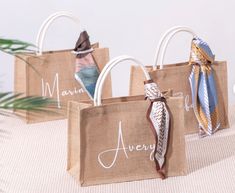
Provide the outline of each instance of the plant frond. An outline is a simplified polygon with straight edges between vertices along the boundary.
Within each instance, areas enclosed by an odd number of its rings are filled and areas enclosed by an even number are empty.
[[[55,107],[55,102],[53,99],[41,97],[39,96],[21,96],[24,95],[19,93],[15,94],[11,92],[7,92],[5,93],[0,93],[0,109],[11,110],[9,109],[16,110],[21,110],[40,111],[47,111],[47,109]]]
[[[35,48],[35,45],[34,45],[30,43],[18,40],[12,39],[6,39],[0,38],[0,50],[9,54],[14,55],[21,52],[29,52],[34,50],[29,49],[27,48],[33,47],[31,48]]]

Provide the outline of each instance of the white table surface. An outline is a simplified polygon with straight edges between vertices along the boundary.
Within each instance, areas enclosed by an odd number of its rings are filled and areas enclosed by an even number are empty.
[[[151,193],[207,193],[211,192],[216,193],[235,193],[235,107],[230,107],[230,120],[231,128],[219,131],[215,135],[199,140],[197,134],[186,136],[186,147],[189,171],[187,176],[176,177],[172,177],[165,180],[156,179],[130,182],[95,186],[82,188],[75,181],[66,171],[67,147],[67,120],[62,120],[28,125],[19,119],[8,117],[0,117],[0,130],[2,131],[0,135],[0,188],[7,193],[79,193],[77,192],[86,193],[140,193],[144,192]]]

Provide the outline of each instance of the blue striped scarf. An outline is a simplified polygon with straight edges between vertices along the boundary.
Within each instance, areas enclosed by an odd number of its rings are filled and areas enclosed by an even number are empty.
[[[212,66],[215,57],[207,43],[203,41],[199,38],[193,38],[191,48],[190,63],[192,66],[192,70],[189,79],[191,88],[192,98],[193,107],[195,115],[199,124],[199,135],[201,136],[212,135],[215,131],[219,129],[220,125],[219,118],[218,105],[218,101],[216,87],[216,83],[214,77],[214,72]]]

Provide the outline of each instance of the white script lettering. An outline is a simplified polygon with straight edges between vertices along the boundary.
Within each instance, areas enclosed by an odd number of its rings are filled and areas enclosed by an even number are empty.
[[[190,105],[190,97],[191,96],[187,95],[185,97],[184,103],[185,103],[184,107],[187,112],[190,111],[190,108],[193,108],[193,104],[191,103]],[[178,97],[176,96],[180,97],[183,97],[184,96],[183,92],[176,92],[178,93],[174,93],[173,96]]]
[[[56,88],[56,93],[57,107],[60,108],[61,108],[60,98],[59,89],[59,76],[57,72],[54,78],[53,86],[52,87],[52,91],[51,88],[48,82],[44,83],[44,79],[40,80],[42,81],[42,96],[45,97],[47,96],[47,90],[49,93],[49,97],[53,97],[53,95],[55,91]]]
[[[185,109],[187,112],[190,111],[190,108],[193,108],[193,104],[190,104],[189,99],[189,95],[186,95],[185,100]]]
[[[63,96],[66,96],[71,95],[72,96],[76,94],[80,94],[85,92],[84,91],[83,88],[77,89],[78,88],[74,88],[74,90],[65,90],[61,92],[62,97]]]
[[[98,161],[103,168],[108,169],[112,168],[116,162],[117,160],[118,155],[120,151],[124,151],[123,152],[128,160],[129,156],[128,158],[128,152],[141,151],[150,151],[149,159],[152,161],[154,160],[154,156],[155,144],[152,144],[148,145],[144,144],[140,145],[141,144],[135,145],[131,145],[125,146],[122,130],[122,123],[120,120],[119,124],[118,133],[117,144],[116,148],[109,149],[101,152],[101,153],[98,154]],[[109,153],[111,153],[114,152],[114,157],[111,163],[110,164],[106,164],[102,161],[102,157],[103,155]]]
[[[52,87],[51,87],[49,83],[44,81],[44,79],[41,79],[42,92],[42,96],[45,97],[49,96],[50,97],[52,98],[55,92],[56,96],[57,106],[59,108],[61,108],[61,103],[60,96],[64,97],[70,95],[72,96],[78,94],[84,93],[84,89],[82,88],[79,89],[75,87],[73,90],[62,90],[60,94],[59,76],[59,75],[57,72],[54,77],[54,79]]]

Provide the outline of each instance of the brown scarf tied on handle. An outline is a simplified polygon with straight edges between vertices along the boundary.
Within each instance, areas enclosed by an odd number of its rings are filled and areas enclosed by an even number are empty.
[[[143,82],[145,83],[145,95],[146,99],[149,99],[151,103],[148,109],[147,113],[147,117],[156,139],[156,143],[154,155],[154,159],[156,164],[156,169],[162,179],[166,178],[165,177],[165,170],[164,172],[163,167],[165,164],[165,156],[167,151],[168,141],[168,137],[170,126],[170,116],[167,104],[166,105],[166,100],[165,98],[158,87],[156,83],[155,83],[151,80]]]

